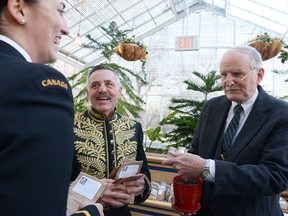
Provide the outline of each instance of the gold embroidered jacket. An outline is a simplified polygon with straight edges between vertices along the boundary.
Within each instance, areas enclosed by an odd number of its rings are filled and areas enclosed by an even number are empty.
[[[74,133],[74,141],[77,159],[81,165],[81,171],[96,177],[100,179],[109,177],[109,175],[114,167],[119,167],[123,162],[124,158],[128,157],[134,160],[142,160],[143,162],[142,168],[140,172],[145,175],[146,187],[142,197],[139,196],[135,198],[135,202],[143,202],[148,198],[150,190],[150,173],[148,167],[145,153],[143,149],[143,132],[141,124],[138,122],[130,119],[115,112],[111,119],[107,119],[101,114],[97,113],[94,109],[90,108],[90,109],[82,113],[75,114]]]

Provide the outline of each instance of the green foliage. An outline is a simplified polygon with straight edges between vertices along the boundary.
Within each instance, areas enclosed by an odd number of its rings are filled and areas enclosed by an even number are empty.
[[[114,50],[116,46],[120,43],[130,43],[135,44],[145,49],[146,51],[146,46],[139,41],[135,41],[135,36],[133,35],[132,37],[128,37],[127,33],[131,32],[134,30],[132,29],[120,30],[116,22],[112,21],[109,25],[108,28],[106,28],[102,26],[100,28],[111,38],[110,41],[106,42],[101,42],[95,39],[89,34],[86,35],[87,39],[89,39],[90,43],[86,44],[87,43],[82,44],[82,47],[91,49],[96,51],[98,50],[102,50],[101,54],[110,61],[111,60],[111,56],[114,54]],[[144,60],[141,60],[144,66],[146,62],[145,58]]]
[[[196,71],[192,72],[196,77],[200,78],[200,79],[203,83],[203,85],[193,82],[194,81],[185,80],[184,83],[188,85],[187,89],[200,92],[204,94],[204,100],[208,100],[207,99],[208,94],[212,92],[216,92],[222,90],[222,87],[216,84],[216,82],[220,79],[220,75],[217,75],[217,71],[213,70],[206,75],[204,75]]]
[[[165,134],[164,136],[168,142],[173,143],[171,146],[178,148],[180,146],[188,148],[192,140],[193,135],[197,126],[202,108],[204,103],[207,99],[208,93],[216,92],[222,90],[221,86],[217,85],[217,81],[220,79],[220,75],[217,75],[215,70],[214,70],[205,75],[195,71],[191,73],[201,80],[202,84],[194,81],[185,80],[184,83],[187,84],[187,89],[192,90],[196,92],[200,92],[204,94],[203,100],[199,101],[195,100],[172,98],[171,101],[174,104],[168,108],[178,113],[175,117],[170,119],[167,123],[168,124],[176,126],[173,130]]]
[[[159,126],[155,128],[151,128],[146,130],[145,133],[148,137],[150,139],[150,143],[148,148],[150,149],[153,142],[156,141],[165,142],[164,138],[163,140],[163,135],[161,133],[161,127],[165,124],[172,118],[176,115],[177,112],[173,112],[171,113],[163,119],[161,121],[159,124]]]
[[[109,60],[111,60],[111,57],[114,53],[114,49],[121,41],[125,40],[129,40],[127,33],[131,32],[134,29],[120,30],[116,22],[112,21],[109,25],[108,28],[103,27],[100,27],[105,33],[111,37],[111,40],[107,42],[102,42],[98,41],[89,34],[85,36],[93,43],[85,44],[83,44],[82,47],[91,49],[96,50],[102,50],[101,54]]]
[[[113,69],[119,76],[122,87],[125,93],[119,100],[117,106],[117,111],[121,114],[128,116],[131,114],[133,117],[138,118],[140,117],[138,112],[143,110],[142,106],[144,102],[137,94],[132,82],[131,78],[135,79],[140,85],[147,85],[147,81],[145,79],[145,65],[146,61],[144,60],[141,61],[141,72],[144,78],[143,78],[138,74],[127,68],[119,66],[120,65],[114,63],[110,63],[111,57],[114,53],[114,49],[120,42],[124,41],[128,41],[133,42],[135,37],[129,38],[127,34],[132,31],[132,29],[120,30],[116,22],[112,21],[107,28],[103,27],[100,28],[109,36],[110,36],[111,40],[107,42],[101,42],[95,39],[90,35],[86,35],[90,42],[90,43],[81,45],[85,48],[91,49],[96,51],[101,50],[101,54],[110,62],[103,64]],[[92,66],[90,66],[67,78],[72,84],[72,88],[78,92],[74,97],[75,112],[82,112],[87,109],[86,86],[86,79],[90,70],[91,70]],[[139,42],[135,42],[135,43],[144,47],[144,45]]]
[[[281,63],[285,64],[284,63],[288,60],[288,54],[287,49],[288,51],[288,45],[285,45],[280,52],[280,56],[279,54],[278,58],[281,59]]]
[[[260,34],[258,35],[254,38],[248,41],[248,43],[252,43],[258,41],[264,41],[265,47],[267,47],[271,45],[273,40],[280,40],[282,43],[283,41],[281,38],[277,37],[272,37],[266,32],[262,33],[264,34]]]
[[[71,86],[73,90],[74,88],[74,94],[77,90],[77,94],[75,95],[74,96],[74,108],[76,113],[85,111],[87,108],[86,104],[87,104],[88,101],[86,97],[86,87],[85,89],[86,79],[87,78],[90,68],[91,70],[91,67],[87,67],[75,74],[67,78],[70,83],[72,83]]]

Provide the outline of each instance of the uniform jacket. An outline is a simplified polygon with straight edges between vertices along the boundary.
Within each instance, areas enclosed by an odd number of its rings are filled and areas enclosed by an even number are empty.
[[[142,196],[135,197],[135,202],[139,203],[144,201],[148,198],[150,191],[150,173],[148,167],[145,153],[143,149],[143,133],[141,124],[117,113],[114,113],[113,117],[109,120],[91,108],[83,113],[79,113],[75,115],[75,120],[74,131],[75,137],[74,142],[78,161],[80,162],[82,171],[94,176],[100,179],[104,178],[108,178],[113,168],[118,167],[122,164],[125,157],[135,160],[142,160],[143,162],[142,168],[140,172],[145,175],[146,188]],[[113,210],[109,209],[110,213],[106,212],[105,215],[130,215],[127,206]]]
[[[288,106],[286,102],[277,99],[265,93],[262,87],[258,86],[259,94],[251,111],[246,121],[234,142],[232,147],[228,151],[225,160],[220,160],[221,142],[226,119],[231,103],[226,96],[222,96],[214,98],[207,102],[202,109],[200,122],[193,138],[192,145],[190,152],[198,154],[202,157],[208,159],[216,159],[216,169],[215,184],[204,182],[203,194],[201,204],[203,209],[197,215],[238,216],[278,216],[283,215],[279,205],[279,194],[287,188],[288,182]],[[208,207],[213,214],[205,212]]]
[[[65,216],[68,190],[71,175],[73,154],[74,149],[73,142],[73,118],[74,112],[72,95],[70,86],[65,78],[61,73],[50,67],[45,65],[29,63],[25,59],[19,52],[7,43],[0,41],[0,154],[0,215],[6,215],[17,216],[21,215],[38,216]]]

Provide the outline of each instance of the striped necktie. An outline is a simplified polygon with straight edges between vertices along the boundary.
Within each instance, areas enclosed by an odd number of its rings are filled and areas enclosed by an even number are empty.
[[[225,132],[222,144],[222,152],[226,152],[232,145],[232,142],[237,130],[239,123],[240,118],[240,114],[243,109],[241,105],[239,104],[237,104],[234,108],[234,115],[227,128],[226,132]]]

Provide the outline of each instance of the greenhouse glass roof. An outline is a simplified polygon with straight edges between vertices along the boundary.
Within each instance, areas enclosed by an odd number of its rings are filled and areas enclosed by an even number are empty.
[[[90,41],[84,36],[88,34],[99,41],[109,41],[109,36],[100,27],[107,27],[113,20],[117,23],[120,29],[133,29],[130,36],[135,35],[136,40],[140,40],[158,31],[166,26],[179,20],[192,13],[209,13],[224,17],[254,27],[259,27],[265,31],[272,33],[280,37],[285,36],[287,42],[288,18],[288,0],[226,0],[66,0],[66,18],[70,31],[69,37],[63,37],[58,55],[59,59],[72,65],[77,68],[82,68],[99,62],[103,58],[99,52],[83,48],[74,42],[75,36],[79,33],[84,44]]]

